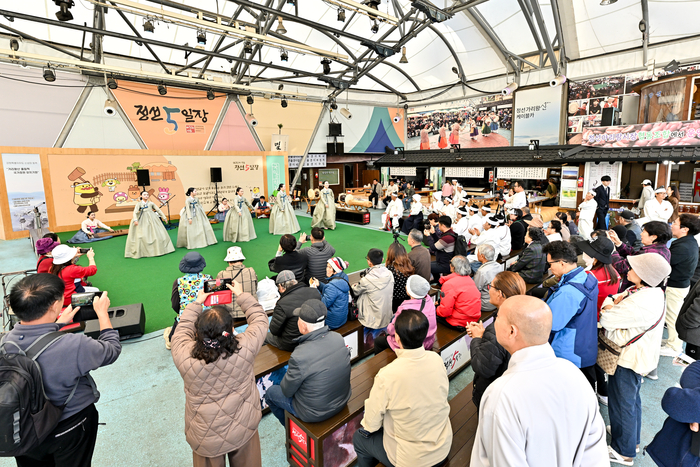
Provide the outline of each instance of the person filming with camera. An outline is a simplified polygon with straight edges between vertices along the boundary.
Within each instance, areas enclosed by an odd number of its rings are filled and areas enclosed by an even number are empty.
[[[97,268],[94,257],[95,253],[93,249],[80,249],[71,247],[67,245],[59,245],[52,250],[53,263],[50,269],[50,273],[60,278],[65,283],[64,294],[63,307],[68,307],[71,303],[71,296],[75,293],[96,292],[100,290],[91,286],[92,284],[86,281],[86,277],[93,276],[97,273]],[[79,259],[84,253],[90,263],[87,267],[83,267],[76,264]]]

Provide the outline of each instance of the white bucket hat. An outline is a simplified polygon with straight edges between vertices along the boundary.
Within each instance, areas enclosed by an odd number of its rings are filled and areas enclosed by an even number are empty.
[[[246,259],[242,252],[242,248],[234,246],[227,249],[227,254],[224,261],[229,262],[241,261]]]
[[[53,258],[53,263],[60,265],[68,262],[73,259],[78,252],[78,249],[71,247],[67,245],[58,245],[51,251]]]
[[[646,283],[653,287],[655,287],[662,283],[666,277],[670,275],[672,269],[670,265],[662,256],[655,253],[646,253],[639,255],[631,255],[627,257],[630,266],[639,277]]]
[[[414,201],[419,202],[421,202],[421,195],[417,194],[414,194],[412,197]]]

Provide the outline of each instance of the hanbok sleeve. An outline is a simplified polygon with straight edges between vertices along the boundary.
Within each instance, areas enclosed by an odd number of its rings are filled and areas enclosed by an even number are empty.
[[[150,207],[156,212],[163,221],[167,221],[167,219],[166,217],[159,207],[156,206],[153,202],[149,202]]]
[[[132,222],[137,222],[138,220],[138,215],[140,207],[141,202],[139,200],[135,206],[133,213],[132,220]]]

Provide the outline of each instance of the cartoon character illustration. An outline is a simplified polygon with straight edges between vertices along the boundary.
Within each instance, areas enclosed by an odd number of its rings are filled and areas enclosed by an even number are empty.
[[[116,185],[120,184],[119,180],[114,178],[109,178],[111,179],[107,179],[102,183],[102,187],[108,186],[107,187],[110,192],[114,192],[116,189]]]
[[[167,187],[161,187],[157,190],[159,190],[158,196],[157,196],[160,201],[163,202],[167,201],[170,197],[169,188]]]
[[[252,197],[258,197],[258,196],[260,193],[260,188],[258,187],[254,187],[252,191],[254,196]]]
[[[128,195],[124,192],[118,192],[114,194],[113,199],[119,204],[120,204],[128,200]]]
[[[85,170],[80,167],[77,167],[69,174],[68,179],[75,184],[70,186],[74,189],[74,196],[73,201],[78,206],[77,210],[79,213],[83,213],[89,208],[91,213],[99,211],[97,204],[99,201],[102,194],[99,190],[88,181],[85,180],[81,177],[86,174]]]
[[[139,199],[141,190],[140,189],[137,185],[130,185],[128,188],[128,195],[131,200],[135,201]]]

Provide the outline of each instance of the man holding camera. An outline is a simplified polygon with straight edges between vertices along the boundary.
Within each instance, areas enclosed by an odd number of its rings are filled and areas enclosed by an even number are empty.
[[[17,466],[53,465],[58,466],[90,466],[97,436],[98,416],[95,404],[99,398],[99,393],[89,371],[114,363],[122,350],[118,332],[112,328],[108,313],[110,302],[105,291],[101,297],[94,297],[93,306],[100,326],[100,337],[96,340],[82,334],[65,334],[48,346],[36,360],[41,369],[46,397],[57,407],[65,406],[58,424],[43,442],[25,454],[16,458]],[[25,351],[34,343],[46,334],[58,331],[66,324],[71,322],[79,308],[74,309],[70,306],[61,313],[65,286],[62,280],[52,274],[37,274],[25,277],[13,287],[10,297],[10,305],[20,321],[5,337],[4,342],[12,342]],[[6,349],[12,354],[14,345],[6,345]]]

